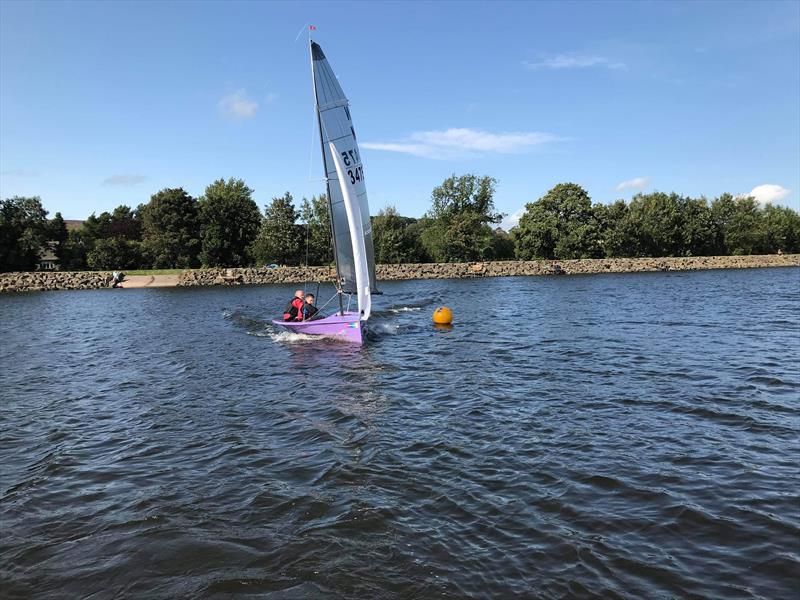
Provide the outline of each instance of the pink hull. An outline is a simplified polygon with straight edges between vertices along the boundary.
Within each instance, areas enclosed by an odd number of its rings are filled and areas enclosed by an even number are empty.
[[[346,312],[342,315],[333,315],[323,319],[300,322],[287,322],[280,320],[273,320],[272,323],[283,327],[290,331],[301,334],[326,336],[361,345],[364,343],[366,323],[361,321],[358,313]]]

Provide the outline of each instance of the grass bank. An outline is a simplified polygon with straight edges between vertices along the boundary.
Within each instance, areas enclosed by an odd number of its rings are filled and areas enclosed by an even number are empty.
[[[145,270],[122,270],[126,276],[135,276],[176,275],[180,275],[185,269],[147,269]]]

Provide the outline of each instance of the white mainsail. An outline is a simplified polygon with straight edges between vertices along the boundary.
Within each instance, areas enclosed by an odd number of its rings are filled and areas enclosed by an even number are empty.
[[[362,214],[360,204],[357,200],[357,184],[360,183],[360,187],[364,188],[363,177],[359,183],[354,177],[349,177],[347,173],[352,173],[352,169],[347,169],[343,159],[348,153],[339,151],[333,142],[329,144],[343,195],[343,201],[347,215],[353,254],[359,313],[363,320],[368,320],[371,310],[371,289],[366,247],[363,233]]]
[[[318,44],[311,42],[312,72],[326,178],[334,251],[339,282],[344,293],[358,293],[359,309],[365,320],[370,315],[370,293],[377,293],[371,223],[366,191],[363,168],[349,109],[349,103],[323,52]],[[350,201],[346,202],[345,198],[349,193]],[[359,271],[363,271],[359,282]]]

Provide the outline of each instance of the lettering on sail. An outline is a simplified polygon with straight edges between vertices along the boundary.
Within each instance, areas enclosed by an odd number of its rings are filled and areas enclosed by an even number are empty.
[[[355,148],[350,150],[340,152],[345,166],[350,168],[346,169],[347,174],[350,178],[351,185],[355,185],[357,181],[360,182],[364,180],[363,167],[360,163],[360,158],[358,154],[358,150]]]

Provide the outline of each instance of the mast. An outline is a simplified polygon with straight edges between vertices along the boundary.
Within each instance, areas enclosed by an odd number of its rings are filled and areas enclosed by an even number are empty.
[[[329,219],[331,231],[331,244],[336,265],[337,283],[337,290],[339,302],[340,315],[344,314],[343,300],[340,288],[342,278],[341,277],[334,225],[332,201],[325,150],[322,119],[319,108],[319,102],[314,70],[314,59],[313,52],[314,42],[309,38],[310,62],[315,103],[315,111],[317,117],[323,166],[325,178],[327,200],[329,212]]]

